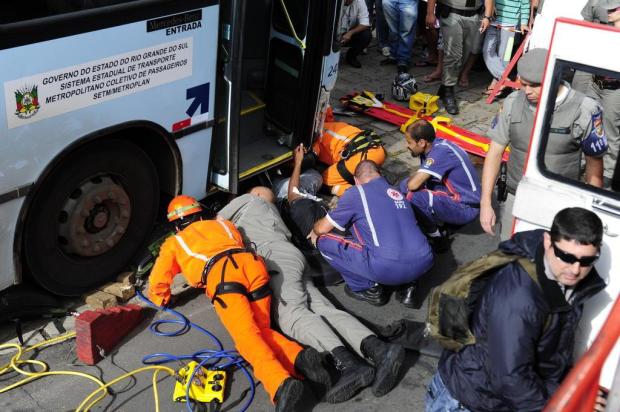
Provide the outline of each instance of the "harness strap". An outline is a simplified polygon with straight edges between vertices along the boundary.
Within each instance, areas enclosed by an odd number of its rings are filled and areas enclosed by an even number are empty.
[[[375,132],[367,130],[364,130],[348,142],[345,146],[341,154],[341,159],[336,163],[337,170],[340,175],[345,181],[351,185],[355,185],[354,176],[346,167],[345,162],[352,156],[358,153],[362,152],[362,156],[361,160],[366,160],[368,155],[368,150],[378,147],[382,147],[383,143]]]
[[[379,136],[375,132],[368,130],[364,130],[347,142],[341,154],[342,159],[346,160],[356,153],[363,151],[365,152],[372,148],[377,147],[384,146]]]
[[[223,308],[227,308],[227,306],[219,296],[223,294],[240,294],[246,296],[249,302],[253,302],[270,296],[272,292],[268,282],[253,291],[249,292],[244,285],[238,282],[222,282],[216,287],[216,291],[212,299],[212,303],[216,300]]]
[[[221,252],[213,256],[207,263],[204,268],[202,273],[201,280],[202,284],[206,286],[207,282],[207,278],[210,271],[215,264],[221,259],[225,257],[232,257],[233,254],[240,253],[250,253],[254,254],[254,250],[243,248],[232,248],[234,249],[229,249]],[[233,267],[238,268],[237,264],[233,259]]]

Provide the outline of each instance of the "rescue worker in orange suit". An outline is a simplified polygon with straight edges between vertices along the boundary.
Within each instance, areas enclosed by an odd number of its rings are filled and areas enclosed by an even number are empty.
[[[321,366],[319,353],[313,348],[304,349],[298,344],[270,328],[270,313],[271,295],[268,272],[262,259],[245,247],[240,233],[229,220],[201,220],[201,205],[192,197],[181,195],[171,201],[168,208],[168,220],[174,224],[176,233],[164,242],[149,278],[149,298],[157,305],[168,305],[171,297],[170,289],[174,276],[182,272],[188,283],[194,287],[203,288],[214,304],[216,313],[231,336],[239,353],[253,368],[256,378],[261,381],[278,411],[295,411],[303,396],[305,384],[297,378],[303,376],[321,385],[330,386],[330,374]]]
[[[362,160],[371,160],[380,166],[384,163],[386,156],[385,150],[378,136],[373,132],[360,129],[347,123],[334,121],[331,106],[327,111],[323,134],[314,143],[312,150],[320,162],[328,166],[322,173],[323,183],[332,195],[341,196],[349,188],[355,184],[353,175],[356,167]]]

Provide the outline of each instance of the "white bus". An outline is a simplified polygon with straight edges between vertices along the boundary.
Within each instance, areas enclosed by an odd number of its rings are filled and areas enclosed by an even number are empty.
[[[0,291],[20,282],[27,273],[51,292],[63,295],[78,295],[124,270],[149,236],[163,199],[181,192],[199,198],[216,189],[236,192],[240,181],[285,161],[290,155],[290,148],[302,141],[308,145],[322,126],[322,116],[336,78],[339,51],[333,36],[342,0],[311,1],[307,0],[44,0],[35,2],[0,2],[0,159]]]

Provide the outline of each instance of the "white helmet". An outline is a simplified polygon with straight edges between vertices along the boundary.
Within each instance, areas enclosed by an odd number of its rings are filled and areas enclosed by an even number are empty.
[[[411,95],[417,92],[417,86],[415,78],[408,73],[399,73],[395,78],[392,85],[392,95],[395,100],[402,101],[408,101]]]

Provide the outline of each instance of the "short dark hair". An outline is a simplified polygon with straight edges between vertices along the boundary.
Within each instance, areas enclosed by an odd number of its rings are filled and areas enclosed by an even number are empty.
[[[584,245],[592,245],[596,247],[600,247],[602,242],[603,232],[603,226],[599,217],[591,211],[578,207],[566,208],[557,213],[553,221],[550,232],[551,240],[555,242],[563,239],[576,241],[578,243]]]
[[[374,161],[370,160],[363,160],[356,166],[354,174],[358,179],[366,175],[380,174],[380,170],[378,165]]]
[[[417,142],[422,139],[432,143],[436,137],[435,130],[432,124],[426,120],[421,119],[414,122],[407,127],[406,131],[409,136]]]

